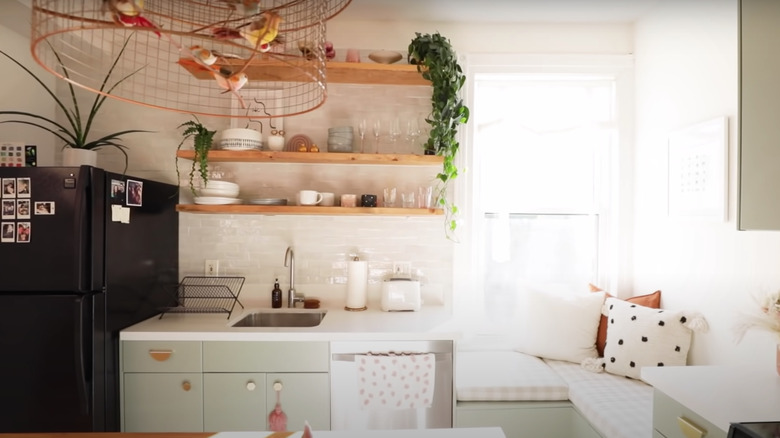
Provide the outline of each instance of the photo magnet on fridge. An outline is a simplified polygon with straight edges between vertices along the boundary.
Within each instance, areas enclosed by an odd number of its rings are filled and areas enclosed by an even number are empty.
[[[0,225],[0,231],[1,235],[0,238],[0,242],[6,243],[10,243],[15,242],[15,223],[11,222],[2,222]]]
[[[142,196],[143,182],[135,180],[129,179],[127,181],[127,188],[126,205],[131,206],[142,206]]]
[[[111,182],[111,199],[120,202],[124,200],[126,196],[125,191],[125,181],[112,179]]]
[[[2,202],[2,219],[16,219],[16,200],[11,200],[3,199]]]
[[[18,199],[17,202],[17,219],[30,219],[31,211],[31,201],[27,199]]]
[[[31,182],[30,178],[17,178],[16,184],[17,192],[17,196],[20,198],[31,198]]]
[[[17,243],[28,243],[31,238],[31,222],[18,222],[17,227]]]
[[[16,198],[16,178],[2,178],[2,198]]]
[[[50,201],[37,201],[33,204],[35,205],[35,210],[34,215],[55,215],[55,203]]]

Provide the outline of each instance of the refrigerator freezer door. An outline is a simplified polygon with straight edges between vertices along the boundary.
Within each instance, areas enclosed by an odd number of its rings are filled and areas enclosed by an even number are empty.
[[[94,296],[90,295],[42,295],[26,293],[22,295],[0,295],[0,349],[3,353],[0,362],[0,375],[3,379],[0,401],[2,412],[0,416],[0,433],[17,432],[77,432],[95,430],[94,420],[101,422],[104,415],[96,416],[92,406],[104,404],[94,396],[103,386],[101,379],[93,376],[96,367],[92,360],[95,354],[92,350],[92,311]]]
[[[0,292],[11,292],[88,291],[102,288],[90,276],[89,198],[87,194],[91,179],[88,167],[52,167],[48,168],[0,168],[0,178],[4,181],[26,181],[28,193],[2,194],[3,205],[14,205],[13,211],[6,212],[4,208],[2,223],[5,228],[9,223],[16,228],[29,225],[29,240],[9,242],[4,239],[0,246],[0,257],[3,273],[0,285]],[[35,202],[49,203],[52,214],[39,214],[35,209]]]

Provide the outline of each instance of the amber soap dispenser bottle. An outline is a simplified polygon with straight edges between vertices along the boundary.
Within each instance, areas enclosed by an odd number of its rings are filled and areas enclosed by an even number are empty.
[[[276,278],[272,292],[272,308],[282,308],[282,291],[280,287],[277,279]]]

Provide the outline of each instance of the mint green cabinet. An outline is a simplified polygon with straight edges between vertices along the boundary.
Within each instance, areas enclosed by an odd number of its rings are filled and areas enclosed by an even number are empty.
[[[121,381],[122,430],[126,432],[193,432],[202,431],[203,419],[203,396],[201,346],[201,342],[183,342],[140,341],[136,342],[122,342]]]
[[[203,418],[203,410],[202,406],[203,388],[200,373],[124,373],[124,432],[197,432],[202,430]]]
[[[270,409],[267,404],[267,394],[266,375],[262,373],[205,373],[203,377],[204,391],[204,403],[203,430],[208,432],[231,431],[248,431],[267,430],[267,416]]]
[[[182,341],[176,342],[154,341],[122,341],[121,386],[122,432],[204,432],[269,430],[268,415],[275,408],[277,392],[273,389],[276,382],[281,385],[280,398],[283,410],[288,418],[288,429],[301,430],[306,420],[316,430],[330,430],[329,342]]]
[[[325,373],[268,373],[266,380],[268,389],[266,397],[267,407],[267,413],[271,412],[276,403],[276,392],[273,388],[275,383],[281,383],[280,401],[287,418],[288,430],[302,430],[306,420],[314,430],[330,430],[330,406],[329,375]]]

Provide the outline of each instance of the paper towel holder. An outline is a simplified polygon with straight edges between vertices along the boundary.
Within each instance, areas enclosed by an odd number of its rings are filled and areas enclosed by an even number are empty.
[[[363,279],[362,278],[363,285],[358,285],[350,284],[350,277],[352,277],[351,264],[348,268],[347,295],[347,303],[345,306],[345,311],[363,311],[367,310],[366,302],[367,272],[367,265],[363,268],[364,272],[362,273]],[[357,254],[353,254],[351,262],[358,263],[361,261]]]

